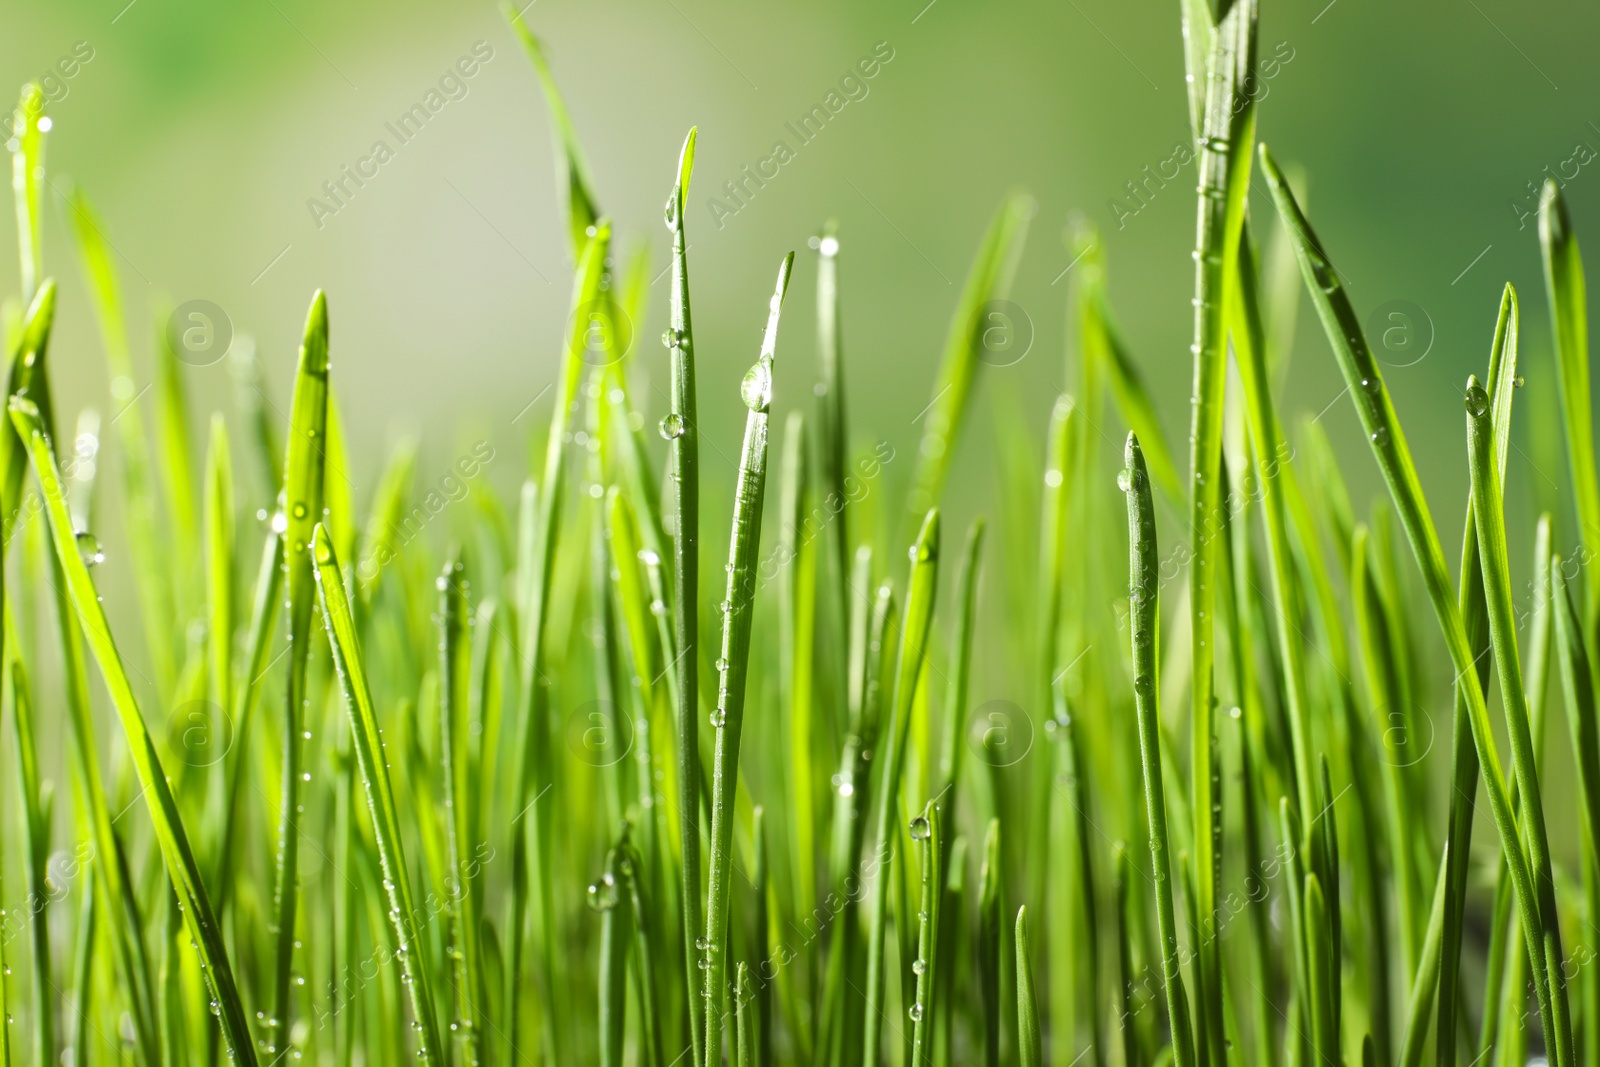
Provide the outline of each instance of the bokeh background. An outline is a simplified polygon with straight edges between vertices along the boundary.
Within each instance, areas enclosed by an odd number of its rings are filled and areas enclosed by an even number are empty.
[[[698,123],[700,151],[689,221],[710,495],[726,497],[743,417],[737,380],[754,355],[773,273],[784,250],[801,252],[778,364],[778,410],[809,402],[815,347],[810,236],[831,216],[841,225],[848,380],[857,442],[886,439],[909,458],[959,288],[987,221],[1010,188],[1029,189],[1038,206],[1012,295],[1035,330],[1030,354],[1011,367],[987,369],[949,494],[961,513],[994,506],[995,427],[1040,429],[1073,359],[1065,317],[1070,254],[1061,234],[1075,211],[1102,229],[1109,253],[1113,302],[1176,445],[1186,440],[1194,164],[1141,204],[1125,190],[1188,139],[1177,4],[1168,0],[740,4],[710,0],[532,0],[525,17],[544,40],[591,161],[597,192],[627,248],[647,241],[657,267],[667,264],[661,210],[684,131]],[[54,353],[62,406],[116,410],[60,194],[76,183],[95,200],[117,252],[141,374],[149,367],[154,307],[209,299],[258,342],[272,393],[282,410],[304,310],[316,286],[330,292],[335,372],[361,484],[396,434],[421,435],[424,484],[470,441],[489,438],[500,456],[489,475],[508,488],[522,476],[527,436],[547,419],[551,383],[570,287],[546,107],[528,61],[493,3],[134,0],[32,0],[8,6],[0,46],[0,85],[55,72],[45,266],[64,286]],[[1591,58],[1600,12],[1578,2],[1277,0],[1264,5],[1261,52],[1281,60],[1260,104],[1260,134],[1281,160],[1305,168],[1313,217],[1363,316],[1407,300],[1432,338],[1425,357],[1388,375],[1448,545],[1458,531],[1466,483],[1460,395],[1466,374],[1485,365],[1500,286],[1509,278],[1523,293],[1528,398],[1554,396],[1534,209],[1545,170],[1562,174],[1580,233],[1600,234],[1600,72]],[[1319,412],[1349,464],[1359,506],[1379,487],[1348,404],[1314,316],[1303,310],[1284,408]],[[705,202],[779,139],[875,47],[893,56],[835,119],[735,213],[718,219]],[[1510,492],[1515,509],[1555,501],[1564,477],[1548,420],[1524,420]],[[386,129],[477,47],[482,63],[465,88],[404,146]],[[396,153],[337,213],[317,219],[308,202],[383,138]],[[663,409],[665,280],[637,332],[652,421]],[[225,364],[190,372],[196,419],[234,402]],[[1276,225],[1258,175],[1254,211],[1263,227]],[[0,293],[17,290],[16,262],[0,256]],[[64,79],[57,64],[76,50],[93,54]]]

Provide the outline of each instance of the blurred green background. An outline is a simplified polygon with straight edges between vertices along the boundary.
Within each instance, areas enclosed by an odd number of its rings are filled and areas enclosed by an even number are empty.
[[[1125,190],[1188,139],[1177,3],[1168,1],[748,5],[702,0],[533,0],[525,16],[545,43],[624,249],[648,241],[656,265],[667,263],[661,212],[684,131],[698,123],[700,148],[689,225],[709,481],[731,481],[743,412],[736,383],[756,350],[772,276],[784,250],[802,253],[778,359],[778,409],[809,402],[814,351],[811,236],[829,216],[840,219],[848,380],[857,443],[886,438],[909,458],[951,312],[986,223],[1008,189],[1027,188],[1039,205],[1012,296],[1035,328],[1031,353],[1012,367],[984,369],[986,395],[1009,399],[1005,419],[1041,429],[1071,356],[1064,317],[1071,256],[1060,236],[1074,211],[1104,231],[1115,307],[1179,451],[1187,435],[1194,163],[1140,204]],[[425,478],[479,436],[497,445],[496,482],[520,479],[526,435],[548,417],[549,396],[527,408],[552,379],[570,287],[545,105],[530,65],[492,3],[57,0],[10,5],[0,55],[8,84],[54,72],[46,267],[64,283],[54,358],[62,407],[115,409],[60,194],[76,181],[96,201],[117,251],[141,368],[148,368],[153,307],[206,298],[257,340],[280,409],[308,297],[318,285],[330,292],[335,370],[361,481],[396,432],[422,435]],[[1311,213],[1363,316],[1397,299],[1423,309],[1435,335],[1426,359],[1388,372],[1442,530],[1454,537],[1466,485],[1460,393],[1466,374],[1485,365],[1499,289],[1508,278],[1523,292],[1528,396],[1553,395],[1537,244],[1534,189],[1547,169],[1561,173],[1580,233],[1600,233],[1600,165],[1574,163],[1600,145],[1600,75],[1590,57],[1600,15],[1591,5],[1478,0],[1408,3],[1264,3],[1261,56],[1280,59],[1260,109],[1260,138],[1308,175]],[[1322,411],[1342,388],[1314,317],[1303,309],[1285,410]],[[994,405],[981,395],[951,482],[959,513],[992,506]],[[789,128],[876,47],[893,55],[811,142],[800,147]],[[705,202],[784,139],[796,154],[734,214],[717,219]],[[655,419],[663,410],[665,281],[658,282],[637,349]],[[1379,487],[1348,404],[1333,404],[1325,417],[1361,502]],[[481,65],[405,145],[388,129],[476,47]],[[336,213],[317,219],[308,202],[384,139],[395,153]],[[1528,476],[1512,478],[1513,507],[1552,497],[1565,475],[1544,456],[1535,425],[1518,448]],[[233,402],[225,364],[190,373],[196,417]],[[1257,175],[1254,211],[1263,228],[1276,225]],[[18,288],[14,257],[0,258],[0,292]],[[66,79],[57,63],[77,49],[93,53]]]

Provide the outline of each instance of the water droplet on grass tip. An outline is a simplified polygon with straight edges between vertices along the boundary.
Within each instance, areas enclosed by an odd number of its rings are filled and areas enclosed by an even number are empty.
[[[1480,418],[1487,414],[1489,409],[1489,398],[1484,389],[1478,385],[1473,385],[1467,390],[1465,398],[1466,409],[1473,417]]]

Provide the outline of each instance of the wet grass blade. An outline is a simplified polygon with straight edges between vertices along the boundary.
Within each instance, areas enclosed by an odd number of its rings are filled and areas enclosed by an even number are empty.
[[[937,504],[966,412],[979,366],[992,343],[988,331],[997,326],[1013,328],[1008,319],[1003,325],[992,320],[992,316],[1009,314],[996,306],[1006,299],[1029,221],[1037,205],[1024,194],[1012,194],[1004,202],[991,223],[958,302],[948,334],[933,397],[924,416],[919,462],[908,498],[909,513],[918,518]]]
[[[913,1028],[913,1066],[932,1067],[940,974],[938,947],[941,935],[941,917],[946,876],[942,825],[945,820],[938,803],[931,801],[910,826],[911,838],[922,845],[921,876],[921,895],[917,949],[911,969],[916,977],[914,998],[908,1010]]]
[[[1159,708],[1157,704],[1156,653],[1159,604],[1159,567],[1150,481],[1136,435],[1129,434],[1125,452],[1126,467],[1119,480],[1127,498],[1130,556],[1130,621],[1135,703],[1146,818],[1145,824],[1155,877],[1158,932],[1164,987],[1170,1013],[1175,1062],[1180,1067],[1192,1067],[1196,1062],[1188,1002],[1180,970],[1161,751]]]
[[[699,436],[694,347],[685,225],[687,197],[693,169],[697,131],[691,127],[683,145],[665,215],[671,238],[672,267],[667,340],[670,356],[670,410],[661,423],[661,433],[668,440],[670,462],[675,481],[673,524],[674,589],[672,657],[678,657],[676,668],[678,728],[678,804],[682,881],[681,894],[687,998],[692,1020],[701,1006],[704,977],[700,972],[698,942],[701,938],[703,908],[700,881],[698,674],[699,610]],[[705,1066],[704,1031],[691,1023],[694,1067]]]
[[[1304,280],[1318,312],[1418,564],[1457,673],[1454,681],[1467,703],[1467,715],[1501,843],[1508,860],[1526,930],[1536,933],[1528,945],[1534,959],[1533,974],[1543,1021],[1551,1034],[1560,1032],[1551,1010],[1549,974],[1543,943],[1535,944],[1541,925],[1527,856],[1523,851],[1493,735],[1472,649],[1462,616],[1452,592],[1439,541],[1390,398],[1342,284],[1290,192],[1281,173],[1263,145],[1262,163],[1273,197],[1291,235]]]
[[[133,764],[148,802],[150,814],[172,884],[184,908],[184,918],[202,961],[225,1039],[236,1062],[247,1067],[256,1063],[245,1015],[221,933],[173,795],[112,636],[98,593],[79,548],[50,442],[46,437],[39,409],[27,399],[12,398],[11,421],[25,443],[46,509],[55,550],[70,601],[104,678],[130,748]]]
[[[472,891],[472,875],[477,839],[473,821],[470,727],[471,653],[468,575],[463,561],[458,553],[448,560],[438,580],[440,632],[440,751],[442,759],[449,859],[446,887],[450,895],[450,919],[456,1016],[450,1028],[458,1034],[467,1064],[478,1063],[482,1055],[483,1034],[484,984],[477,894]]]
[[[928,511],[911,552],[910,576],[893,679],[891,714],[883,745],[874,745],[874,759],[882,758],[874,804],[877,821],[873,855],[878,867],[868,910],[867,947],[866,1006],[863,1018],[863,1067],[875,1067],[880,1063],[885,971],[885,942],[888,913],[888,890],[895,864],[898,837],[895,819],[905,758],[906,741],[927,646],[936,593],[939,564],[940,518],[937,510]]]
[[[778,328],[793,261],[792,251],[781,264],[759,355],[742,382],[741,393],[748,410],[734,503],[725,596],[720,608],[723,618],[717,703],[710,722],[715,731],[706,932],[702,956],[705,975],[705,1054],[710,1064],[722,1058],[724,986],[731,947],[728,938],[733,821],[745,705],[767,466],[769,407],[773,397],[773,374]],[[685,716],[695,714],[691,705],[682,709]]]
[[[419,931],[417,904],[402,844],[400,818],[390,780],[387,750],[378,722],[344,578],[326,527],[319,523],[314,527],[311,551],[315,566],[316,588],[350,722],[353,745],[362,777],[382,872],[397,957],[419,1037],[421,1060],[432,1067],[448,1063],[433,1002],[434,985],[426,944]]]
[[[328,410],[329,337],[326,298],[320,290],[313,296],[300,349],[287,443],[283,497],[280,503],[284,531],[286,611],[289,647],[282,736],[283,753],[273,910],[274,960],[266,1052],[276,1056],[280,1043],[288,1040],[293,1012],[295,951],[299,938],[297,929],[304,748],[312,626],[316,602],[315,565],[309,553],[314,527],[323,520]]]

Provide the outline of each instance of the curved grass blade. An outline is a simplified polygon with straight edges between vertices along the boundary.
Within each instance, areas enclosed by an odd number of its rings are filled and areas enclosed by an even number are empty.
[[[1127,497],[1130,555],[1130,620],[1135,701],[1146,812],[1146,826],[1156,885],[1157,921],[1165,993],[1168,1001],[1176,1065],[1190,1067],[1196,1063],[1188,1002],[1180,970],[1162,768],[1159,709],[1157,705],[1156,652],[1159,603],[1159,569],[1150,481],[1137,437],[1130,432],[1125,451],[1126,468],[1118,480]]]
[[[289,650],[283,729],[282,772],[273,907],[274,966],[270,1015],[266,1019],[268,1056],[276,1055],[290,1031],[294,992],[293,976],[297,929],[304,745],[311,629],[316,598],[315,567],[309,552],[313,529],[323,519],[328,411],[329,336],[326,297],[320,289],[313,296],[300,349],[287,443],[283,495],[280,504],[284,523],[286,608]]]
[[[1015,928],[1017,1009],[1018,1013],[1018,1054],[1021,1067],[1042,1067],[1043,1061],[1041,1033],[1029,954],[1025,905],[1018,910]]]
[[[1449,578],[1436,532],[1392,404],[1349,298],[1275,163],[1263,145],[1260,156],[1271,192],[1293,240],[1302,274],[1342,372],[1425,581],[1456,672],[1454,682],[1467,704],[1467,716],[1502,847],[1506,854],[1526,930],[1536,935],[1529,939],[1533,975],[1546,1033],[1561,1032],[1551,1010],[1549,971],[1544,944],[1536,943],[1541,924],[1527,857],[1522,848],[1463,615],[1451,593]]]
[[[925,655],[937,587],[940,521],[937,509],[928,511],[911,553],[911,567],[896,667],[886,748],[878,748],[883,758],[875,801],[877,820],[873,858],[880,867],[873,887],[868,918],[866,1007],[863,1018],[863,1046],[862,1067],[878,1067],[883,1023],[884,962],[888,896],[897,839],[894,815],[900,792],[907,736]]]
[[[342,571],[326,527],[319,522],[314,526],[312,548],[317,592],[350,722],[352,740],[366,793],[401,973],[419,1035],[422,1062],[435,1067],[448,1063],[433,1002],[434,985],[425,944],[418,929],[416,903],[402,845],[399,815],[391,786],[384,740],[380,731]]]
[[[160,530],[155,486],[133,364],[129,351],[118,283],[108,240],[84,193],[75,189],[70,199],[72,221],[99,324],[111,379],[110,390],[118,410],[111,421],[116,426],[130,549],[139,596],[145,641],[160,693],[170,693],[177,671],[170,583],[157,554],[157,546],[167,543]]]
[[[916,517],[937,505],[969,401],[978,367],[990,344],[988,331],[994,328],[1010,329],[1011,323],[991,321],[998,313],[995,303],[1006,299],[1029,221],[1037,205],[1023,193],[1008,195],[991,223],[977,257],[968,276],[949,329],[933,398],[924,417],[918,464],[906,507]]]
[[[45,434],[40,411],[29,399],[12,398],[10,419],[27,447],[46,510],[57,557],[71,603],[102,672],[131,751],[133,763],[148,803],[152,822],[173,887],[183,905],[184,917],[202,961],[227,1045],[238,1063],[250,1067],[256,1062],[244,1012],[219,927],[170,788],[118,652],[94,584],[78,546],[50,442]]]
[[[745,376],[740,390],[748,411],[734,504],[725,597],[720,607],[723,619],[717,703],[710,722],[715,731],[706,932],[702,968],[705,973],[706,1028],[704,1049],[708,1064],[722,1059],[724,986],[731,947],[728,940],[733,821],[744,713],[767,466],[769,408],[773,394],[773,370],[779,321],[793,263],[792,251],[780,267],[758,359]],[[693,706],[685,706],[681,714],[693,715]]]
[[[572,255],[575,261],[581,258],[590,231],[600,216],[592,191],[592,181],[569,114],[551,72],[541,43],[527,26],[518,8],[508,2],[502,4],[502,12],[529,55],[544,91],[551,118],[556,151],[556,181],[566,192]]]

